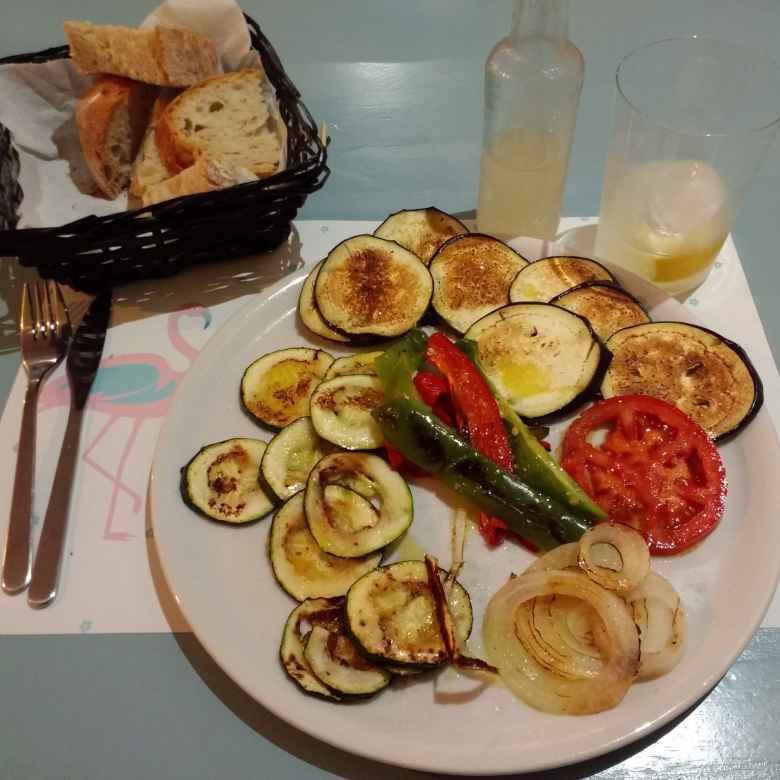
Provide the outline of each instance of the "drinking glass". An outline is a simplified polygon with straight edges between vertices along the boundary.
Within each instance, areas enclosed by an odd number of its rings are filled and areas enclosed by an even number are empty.
[[[662,40],[643,47],[624,57],[616,72],[617,85],[611,137],[602,194],[595,254],[636,272],[675,295],[692,289],[705,279],[734,222],[740,203],[777,131],[780,120],[780,69],[772,59],[760,52],[736,44],[693,36]]]

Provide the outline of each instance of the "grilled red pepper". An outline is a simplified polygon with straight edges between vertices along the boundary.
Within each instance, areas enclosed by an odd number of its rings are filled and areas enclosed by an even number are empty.
[[[489,458],[504,470],[512,474],[514,466],[511,445],[496,401],[480,372],[467,356],[456,347],[444,333],[437,332],[429,337],[425,356],[446,378],[456,417],[465,427],[469,440],[477,452]],[[480,531],[488,544],[494,546],[500,543],[509,527],[500,519],[481,513],[479,520]]]

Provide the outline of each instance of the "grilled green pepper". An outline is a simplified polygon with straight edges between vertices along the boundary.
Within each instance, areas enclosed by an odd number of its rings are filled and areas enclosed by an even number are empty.
[[[510,434],[515,458],[515,472],[517,476],[530,485],[550,495],[572,510],[598,520],[606,519],[607,515],[581,488],[544,448],[528,427],[505,399],[501,396],[482,370],[478,358],[478,347],[476,342],[466,339],[461,339],[455,344],[475,365],[481,372],[496,400]]]
[[[469,500],[480,509],[504,520],[513,532],[540,549],[547,550],[564,543],[578,540],[592,523],[586,514],[572,509],[556,499],[532,487],[516,475],[506,472],[479,453],[436,417],[428,407],[414,399],[396,399],[372,411],[387,441],[410,461],[441,480],[459,495]]]

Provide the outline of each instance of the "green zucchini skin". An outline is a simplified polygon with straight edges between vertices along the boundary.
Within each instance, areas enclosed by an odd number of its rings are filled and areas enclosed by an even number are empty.
[[[262,484],[258,482],[258,486],[262,490],[265,503],[261,502],[257,512],[245,519],[231,519],[206,511],[193,494],[193,477],[192,472],[195,466],[204,455],[233,442],[249,441],[255,444],[262,444],[264,448],[266,443],[256,440],[236,437],[204,445],[193,456],[180,470],[180,480],[179,484],[180,494],[184,503],[193,511],[209,520],[230,526],[245,526],[261,520],[273,510],[274,505],[270,494],[263,489]]]
[[[399,399],[386,404],[374,412],[388,442],[416,465],[440,479],[457,493],[470,500],[483,511],[502,518],[515,533],[541,550],[548,550],[561,544],[578,540],[593,522],[587,515],[573,510],[554,498],[533,488],[516,476],[504,471],[491,461],[478,453],[422,404],[413,400]]]

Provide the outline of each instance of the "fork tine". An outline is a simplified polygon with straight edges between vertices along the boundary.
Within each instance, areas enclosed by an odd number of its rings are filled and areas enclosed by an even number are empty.
[[[61,287],[56,282],[49,280],[49,293],[55,313],[57,325],[57,337],[66,341],[70,338],[71,332],[71,326],[68,308],[63,297]]]
[[[26,281],[23,285],[21,303],[20,326],[20,334],[31,333],[34,335],[34,327],[35,323],[32,308],[31,294],[28,283]]]
[[[55,333],[56,325],[53,318],[51,304],[49,297],[49,292],[47,282],[42,282],[38,284],[38,291],[41,308],[41,322],[44,338],[49,339],[54,337]]]
[[[32,308],[34,320],[33,330],[33,334],[36,340],[40,339],[44,337],[44,328],[42,322],[41,302],[39,285],[37,283],[33,283],[31,288]]]

